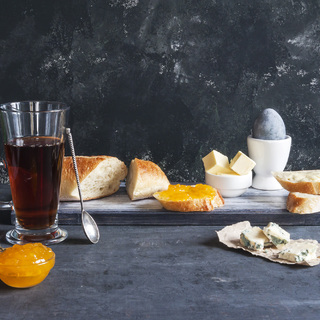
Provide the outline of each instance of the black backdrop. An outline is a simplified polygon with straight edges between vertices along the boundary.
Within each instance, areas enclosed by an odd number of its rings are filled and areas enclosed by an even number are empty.
[[[18,1],[0,0],[0,102],[28,100],[58,100],[67,102],[72,109],[70,122],[77,154],[82,155],[106,154],[118,157],[128,165],[134,157],[153,161],[161,166],[171,181],[204,181],[204,172],[201,158],[214,148],[232,158],[239,149],[247,153],[246,139],[258,114],[265,108],[272,107],[280,113],[293,140],[292,148],[287,169],[319,169],[320,99],[320,6],[319,1],[278,1],[146,0],[68,0],[54,1],[40,0]]]

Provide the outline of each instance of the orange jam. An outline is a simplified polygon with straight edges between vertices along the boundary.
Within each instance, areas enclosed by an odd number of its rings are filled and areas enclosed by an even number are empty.
[[[51,249],[39,243],[29,243],[24,245],[15,245],[0,253],[0,279],[9,286],[20,288],[24,288],[34,286],[43,281],[55,264],[55,254]]]
[[[184,201],[203,198],[209,198],[213,199],[216,195],[216,192],[214,188],[208,185],[201,184],[193,185],[182,185],[179,184],[175,185],[169,185],[168,189],[165,191],[159,192],[159,195],[163,201]]]

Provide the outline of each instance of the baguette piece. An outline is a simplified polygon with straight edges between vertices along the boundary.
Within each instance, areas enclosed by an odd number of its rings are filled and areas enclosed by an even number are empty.
[[[304,193],[296,192],[290,192],[287,198],[287,204],[286,202],[287,210],[292,213],[304,214],[308,214],[318,212],[320,212],[320,195],[316,195]]]
[[[131,161],[128,174],[126,181],[126,188],[128,196],[132,200],[136,200],[148,198],[152,197],[155,192],[163,191],[167,189],[170,183],[167,177],[158,165],[150,161],[146,160],[141,160],[136,158]]]
[[[224,205],[224,200],[218,190],[208,185],[199,184],[195,185],[182,185],[178,184],[176,185],[170,185],[167,191],[158,192],[153,195],[162,205],[166,209],[170,211],[188,212],[199,211],[213,211],[216,207],[220,207]]]
[[[276,180],[280,183],[282,187],[290,192],[296,192],[312,194],[320,194],[320,170],[303,170],[299,171],[294,171],[272,172],[272,173]]]
[[[96,199],[108,196],[119,190],[121,180],[125,179],[127,172],[127,168],[125,164],[116,157],[106,156],[76,156],[76,160],[77,164],[82,195],[83,200],[89,200]],[[79,196],[73,164],[72,157],[64,157],[61,182],[60,197],[60,201],[75,201],[79,200]]]

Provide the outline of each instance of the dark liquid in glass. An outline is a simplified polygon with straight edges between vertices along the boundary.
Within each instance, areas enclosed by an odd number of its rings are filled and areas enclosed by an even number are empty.
[[[5,144],[5,148],[11,191],[17,220],[22,228],[33,230],[47,228],[54,224],[58,207],[59,199],[61,176],[64,153],[64,144],[59,138],[39,136],[41,137],[29,137],[17,138]]]

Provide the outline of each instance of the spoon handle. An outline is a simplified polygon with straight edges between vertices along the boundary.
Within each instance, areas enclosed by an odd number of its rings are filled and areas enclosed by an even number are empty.
[[[75,172],[77,185],[79,194],[81,207],[81,211],[83,211],[84,210],[83,201],[82,195],[80,187],[80,183],[78,171],[76,160],[76,157],[73,142],[71,131],[71,129],[70,128],[66,128],[66,134],[67,134],[70,147],[72,156],[73,164]]]

